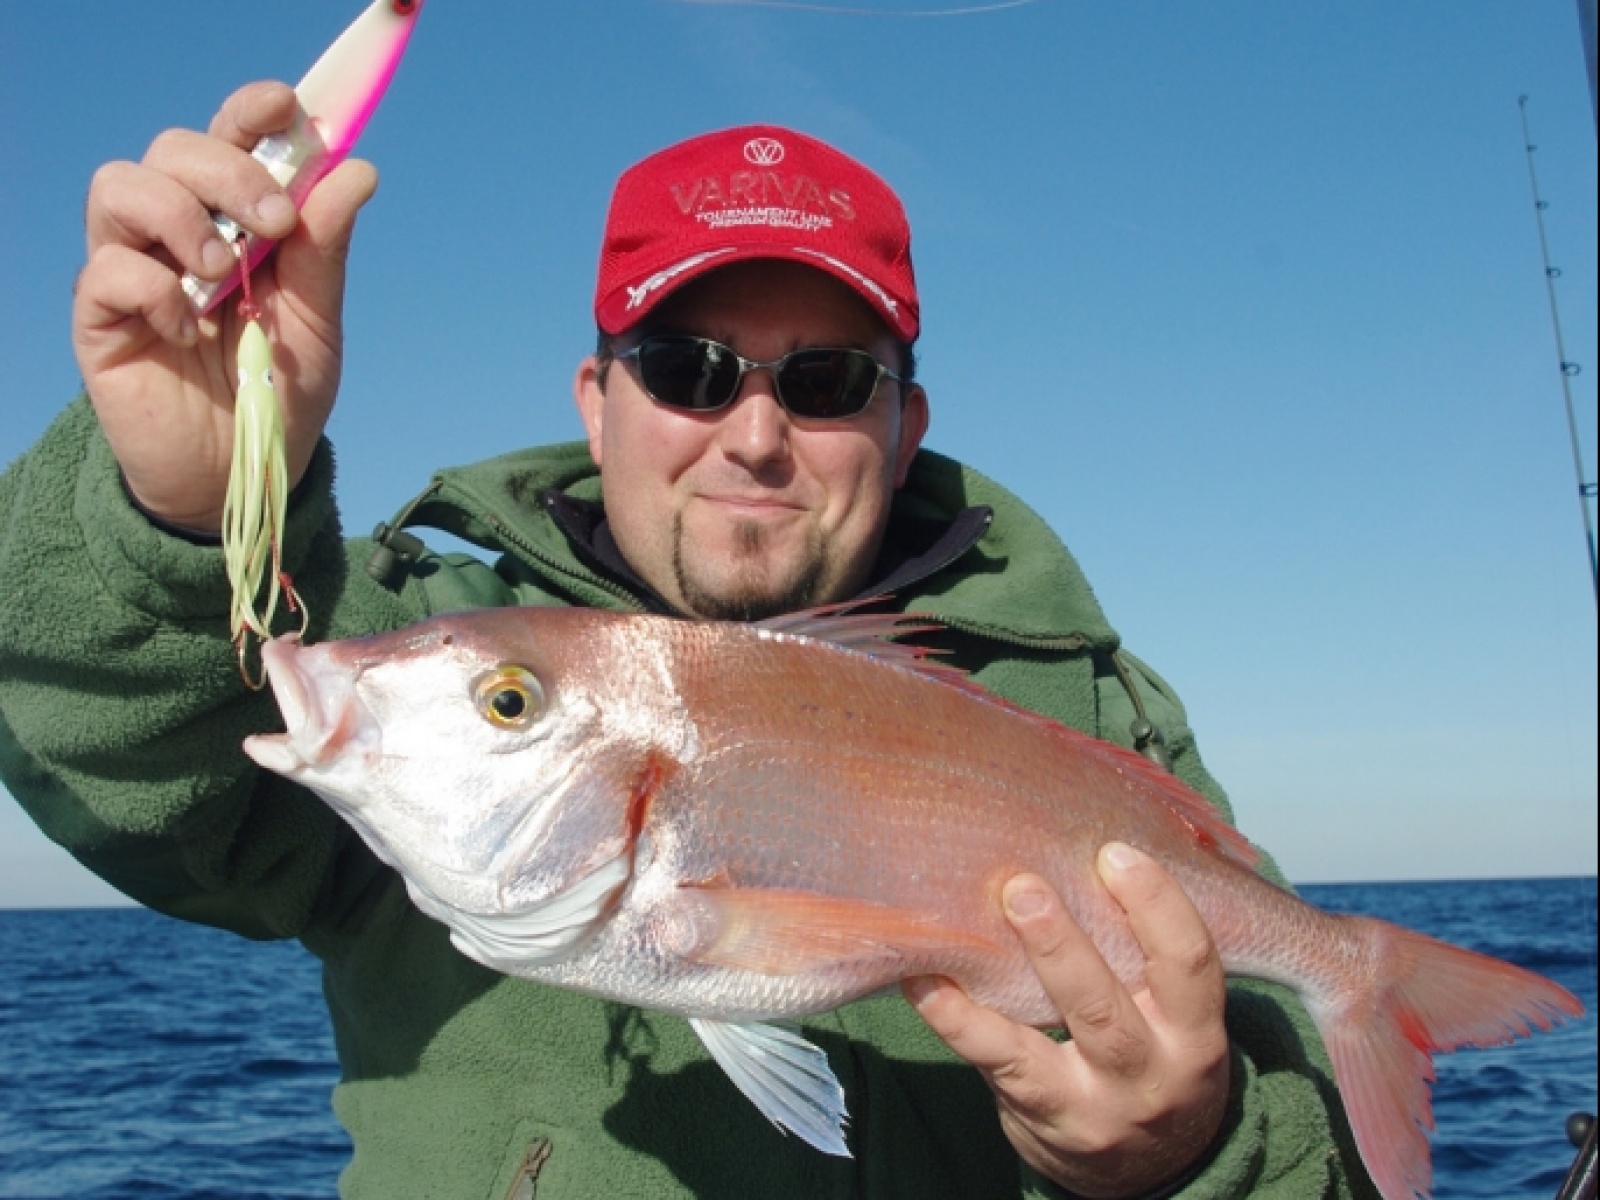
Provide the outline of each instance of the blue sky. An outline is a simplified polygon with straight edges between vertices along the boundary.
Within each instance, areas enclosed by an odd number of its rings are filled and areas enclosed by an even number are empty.
[[[360,150],[383,174],[353,252],[346,380],[334,423],[346,525],[360,531],[388,516],[440,466],[578,434],[568,380],[592,340],[590,297],[603,210],[616,173],[654,148],[713,127],[772,120],[821,136],[876,167],[902,193],[913,222],[924,317],[921,372],[934,402],[929,444],[996,476],[1042,512],[1077,553],[1117,629],[1184,695],[1207,762],[1232,793],[1242,826],[1301,881],[1594,873],[1596,864],[1596,620],[1517,116],[1517,95],[1527,93],[1564,321],[1588,476],[1595,474],[1596,137],[1573,0],[1168,4],[1047,1],[974,16],[914,17],[935,0],[855,0],[878,16],[637,0],[496,4],[434,0]],[[10,2],[0,34],[0,358],[7,366],[0,462],[20,455],[78,389],[67,329],[87,180],[101,161],[136,157],[162,127],[203,125],[226,92],[255,77],[298,78],[362,3],[165,0],[158,5]],[[0,904],[81,904],[111,898],[0,797]]]

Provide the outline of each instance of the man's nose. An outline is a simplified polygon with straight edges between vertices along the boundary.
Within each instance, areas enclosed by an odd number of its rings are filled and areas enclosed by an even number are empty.
[[[777,399],[773,374],[768,368],[749,371],[742,380],[739,393],[722,422],[722,438],[726,453],[749,469],[780,460],[788,455],[790,426],[788,415]]]

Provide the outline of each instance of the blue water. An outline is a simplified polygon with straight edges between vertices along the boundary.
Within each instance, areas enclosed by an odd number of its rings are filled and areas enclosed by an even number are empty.
[[[331,1196],[351,1147],[329,1110],[328,1092],[338,1076],[315,961],[292,944],[257,944],[136,910],[0,911],[0,1198],[294,1198]],[[1328,909],[1382,916],[1547,974],[1579,995],[1591,1014],[1553,1033],[1508,1048],[1461,1053],[1440,1059],[1436,1104],[1436,1197],[1551,1200],[1573,1156],[1562,1127],[1568,1112],[1596,1108],[1596,882],[1595,878],[1446,883],[1307,886],[1305,896]]]

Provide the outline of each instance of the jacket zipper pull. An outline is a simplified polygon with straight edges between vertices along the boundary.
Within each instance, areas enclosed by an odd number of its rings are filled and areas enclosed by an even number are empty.
[[[421,539],[385,522],[379,522],[372,536],[377,545],[370,555],[365,565],[365,573],[376,582],[391,590],[398,590],[399,577],[409,571],[427,547]]]
[[[1168,772],[1172,772],[1172,762],[1161,729],[1145,717],[1140,717],[1131,723],[1130,728],[1134,750]]]

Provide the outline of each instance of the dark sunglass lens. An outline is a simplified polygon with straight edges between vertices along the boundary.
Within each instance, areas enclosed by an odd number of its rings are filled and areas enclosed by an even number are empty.
[[[737,386],[740,365],[734,355],[715,343],[693,338],[648,339],[641,345],[639,359],[641,377],[647,391],[660,402],[675,407],[695,411],[712,411],[725,406],[732,398]]]
[[[842,418],[859,414],[871,399],[877,380],[877,363],[862,351],[819,349],[799,351],[789,357],[782,370],[779,385],[785,406],[797,416],[820,418]]]

